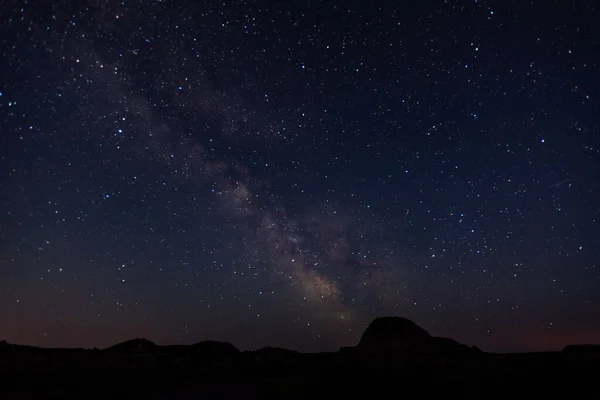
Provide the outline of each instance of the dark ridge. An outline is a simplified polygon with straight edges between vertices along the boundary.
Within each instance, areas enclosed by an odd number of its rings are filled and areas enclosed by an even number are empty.
[[[255,358],[258,359],[268,361],[282,361],[286,360],[295,359],[299,357],[301,353],[297,351],[276,347],[267,346],[259,349],[252,352]]]
[[[190,350],[194,355],[199,356],[214,358],[223,357],[233,357],[237,356],[242,352],[230,343],[226,342],[214,341],[202,341],[204,342],[199,342],[190,346]]]
[[[3,341],[0,341],[0,350],[13,350],[28,351],[49,350],[47,351],[56,350],[64,350],[62,349],[57,349],[53,348],[47,349],[39,347],[28,345],[14,344],[10,343],[5,340],[1,340]]]
[[[577,351],[581,351],[585,352],[589,351],[596,352],[600,352],[600,345],[598,344],[578,344],[576,345],[569,345],[565,346],[563,350],[564,352]]]
[[[216,348],[226,351],[235,352],[237,353],[241,351],[235,347],[235,346],[228,342],[217,341],[207,340],[209,341],[204,341],[198,342],[192,345],[191,346],[195,348],[213,348],[218,349]]]
[[[454,340],[449,338],[439,337],[432,337],[430,342],[428,345],[430,348],[430,353],[448,357],[455,357],[464,356],[469,354],[472,355],[483,354],[483,352],[478,348],[474,346],[471,347],[460,343]]]
[[[360,348],[384,347],[403,348],[407,348],[423,344],[431,339],[430,335],[427,331],[408,319],[400,317],[384,317],[375,319],[367,328],[360,339],[358,346]]]
[[[145,339],[133,339],[102,350],[68,349],[52,349],[15,345],[0,340],[0,398],[145,398],[149,399],[226,398],[329,398],[386,397],[401,386],[405,393],[418,393],[427,397],[447,396],[488,397],[490,393],[505,397],[523,397],[524,391],[535,393],[536,397],[558,397],[559,392],[570,398],[589,398],[597,389],[597,378],[600,374],[600,345],[573,345],[556,352],[511,354],[486,353],[448,338],[434,337],[409,319],[395,317],[375,319],[366,329],[357,346],[341,348],[338,352],[306,354],[297,351],[274,347],[242,352],[229,342],[205,341],[190,345],[175,345],[161,346]]]
[[[582,344],[578,345],[568,345],[563,348],[562,353],[569,355],[573,355],[585,357],[596,358],[600,359],[600,344]]]
[[[159,346],[153,342],[146,339],[140,338],[129,340],[112,346],[104,349],[110,351],[131,351],[140,352],[152,350],[158,348]]]

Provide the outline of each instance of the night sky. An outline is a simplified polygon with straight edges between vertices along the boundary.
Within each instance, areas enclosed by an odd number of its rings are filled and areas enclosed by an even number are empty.
[[[595,1],[366,1],[344,2],[280,1],[275,2],[109,1],[37,2],[13,0],[0,5],[0,340],[41,346],[102,347],[139,336],[164,344],[191,343],[210,339],[227,341],[244,350],[270,345],[308,351],[334,350],[357,343],[367,324],[376,317],[394,315],[410,318],[434,335],[445,336],[491,351],[558,349],[568,343],[600,342],[600,11]]]

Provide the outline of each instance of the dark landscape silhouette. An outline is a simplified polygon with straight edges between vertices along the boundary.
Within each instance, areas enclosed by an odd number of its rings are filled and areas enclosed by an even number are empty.
[[[206,341],[191,345],[158,345],[141,337],[103,349],[51,349],[0,342],[0,399],[42,398],[163,398],[185,399],[192,398],[322,398],[326,397],[401,398],[418,395],[450,395],[498,397],[507,395],[518,396],[564,395],[573,398],[599,398],[597,380],[600,375],[600,345],[573,345],[556,352],[505,354],[487,353],[447,338],[435,337],[407,318],[387,317],[374,320],[366,329],[357,346],[341,348],[338,352],[320,353],[305,353],[279,348],[267,347],[252,351],[241,351],[228,342]]]

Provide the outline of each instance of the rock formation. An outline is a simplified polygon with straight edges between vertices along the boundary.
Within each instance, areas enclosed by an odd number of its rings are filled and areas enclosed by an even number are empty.
[[[375,319],[366,329],[362,336],[357,348],[364,349],[384,348],[389,349],[406,349],[421,346],[427,343],[431,340],[430,334],[425,330],[413,322],[405,318],[397,317],[385,317]]]

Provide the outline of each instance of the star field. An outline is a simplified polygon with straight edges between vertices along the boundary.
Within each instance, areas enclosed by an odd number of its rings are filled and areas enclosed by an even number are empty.
[[[52,4],[12,1],[0,7],[0,340],[44,346],[103,347],[138,336],[162,343],[191,343],[206,339],[226,340],[243,349],[273,345],[308,351],[332,350],[357,343],[366,325],[376,316],[405,315],[433,333],[492,351],[558,349],[568,343],[600,342],[600,193],[600,46],[599,11],[594,2],[498,2],[485,0],[424,2],[127,2],[90,0]]]

